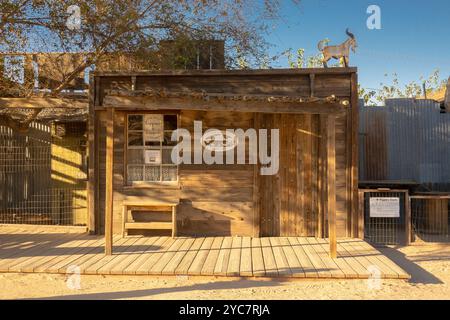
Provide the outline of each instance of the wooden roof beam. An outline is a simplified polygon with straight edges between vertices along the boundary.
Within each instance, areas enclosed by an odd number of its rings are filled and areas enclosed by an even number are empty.
[[[272,101],[274,102],[262,101],[228,100],[212,99],[208,100],[198,99],[190,97],[147,97],[125,96],[106,96],[103,101],[103,107],[111,107],[121,110],[189,110],[212,111],[256,112],[267,113],[290,113],[294,114],[298,113],[315,114],[335,114],[343,112],[348,108],[348,104],[338,102],[334,103],[314,102],[296,102]]]
[[[26,108],[33,109],[56,108],[75,108],[86,109],[88,108],[88,104],[87,100],[83,99],[56,98],[43,97],[31,97],[27,98],[0,98],[0,108]]]

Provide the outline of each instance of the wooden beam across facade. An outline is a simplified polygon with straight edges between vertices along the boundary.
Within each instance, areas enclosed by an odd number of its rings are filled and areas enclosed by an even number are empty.
[[[121,110],[126,110],[130,111],[135,110],[188,110],[211,111],[248,112],[263,113],[320,114],[334,114],[344,112],[347,106],[339,103],[330,103],[326,104],[311,102],[273,102],[269,103],[257,101],[227,100],[220,101],[218,100],[203,100],[192,98],[166,98],[119,96],[105,96],[103,103],[103,107],[112,107]]]
[[[21,108],[34,109],[57,108],[84,109],[88,110],[88,101],[85,99],[59,98],[41,97],[14,98],[8,98],[0,97],[0,108]]]

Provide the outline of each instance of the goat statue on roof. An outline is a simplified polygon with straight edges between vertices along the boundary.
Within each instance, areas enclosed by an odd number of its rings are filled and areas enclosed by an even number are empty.
[[[357,42],[354,34],[350,32],[347,27],[346,32],[349,38],[346,41],[339,45],[325,46],[325,42],[328,40],[323,40],[318,43],[318,49],[322,52],[323,56],[322,60],[324,67],[328,67],[327,62],[332,58],[340,60],[342,58],[344,62],[345,67],[349,67],[349,63],[350,47],[354,53],[356,52]]]

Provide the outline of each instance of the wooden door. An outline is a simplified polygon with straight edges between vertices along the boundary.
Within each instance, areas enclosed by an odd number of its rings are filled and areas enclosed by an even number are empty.
[[[260,232],[262,236],[317,236],[318,229],[320,176],[319,145],[321,141],[319,131],[319,115],[265,114],[261,116],[260,127],[267,129],[279,129],[280,157],[280,162],[278,174],[270,176],[260,176],[259,183]]]

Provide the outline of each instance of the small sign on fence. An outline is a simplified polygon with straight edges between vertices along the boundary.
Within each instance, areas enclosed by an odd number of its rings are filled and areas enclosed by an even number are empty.
[[[396,197],[371,197],[370,200],[370,217],[379,218],[400,218],[400,198]]]

